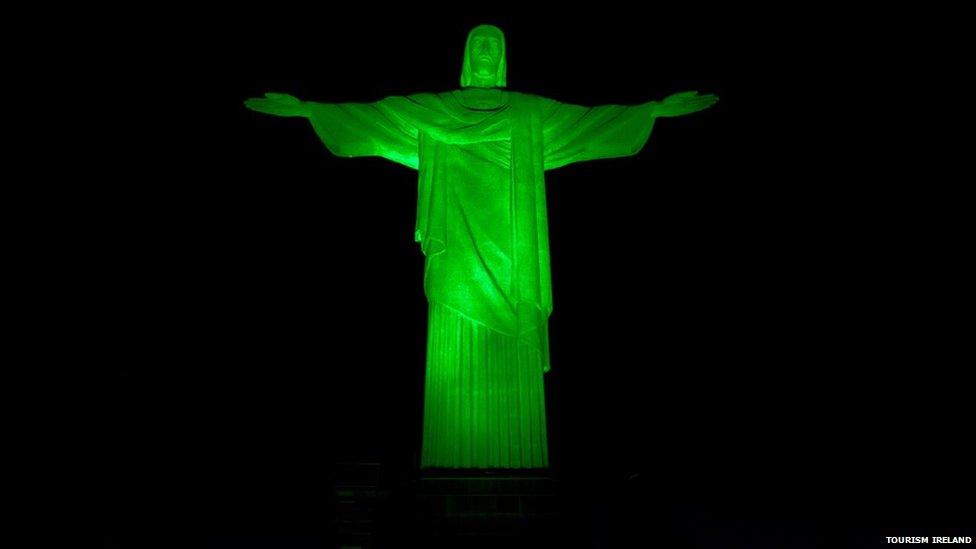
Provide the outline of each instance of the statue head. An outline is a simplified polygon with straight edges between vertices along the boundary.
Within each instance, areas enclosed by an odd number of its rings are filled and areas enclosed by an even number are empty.
[[[469,31],[464,54],[461,81],[461,87],[506,87],[506,67],[504,35],[500,29],[492,25],[480,25]]]

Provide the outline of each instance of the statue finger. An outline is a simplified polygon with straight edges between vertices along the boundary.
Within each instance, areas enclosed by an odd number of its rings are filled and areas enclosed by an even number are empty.
[[[297,98],[294,97],[288,94],[280,93],[269,92],[265,94],[267,98],[279,101],[293,103],[297,102]]]

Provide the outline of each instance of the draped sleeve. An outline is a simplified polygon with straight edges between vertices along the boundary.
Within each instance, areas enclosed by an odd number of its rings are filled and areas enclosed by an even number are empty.
[[[409,101],[403,97],[390,97],[373,103],[329,103],[307,102],[310,112],[309,118],[316,133],[331,153],[341,157],[379,156],[417,170],[419,150],[417,124],[404,111]]]
[[[634,106],[609,105],[590,107],[561,103],[551,100],[544,100],[542,119],[544,166],[546,170],[558,168],[576,162],[630,156],[640,151],[648,139],[654,123],[654,101]]]
[[[504,110],[476,116],[465,116],[443,99],[445,94],[424,94],[393,96],[371,103],[328,103],[306,102],[310,111],[309,118],[316,133],[331,153],[343,157],[379,156],[414,169],[419,169],[422,136],[426,135],[444,143],[461,145],[508,139],[509,133],[509,120]]]

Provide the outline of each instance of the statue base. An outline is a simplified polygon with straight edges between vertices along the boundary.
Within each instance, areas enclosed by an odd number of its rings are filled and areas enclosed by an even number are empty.
[[[424,470],[416,484],[416,521],[417,533],[425,547],[450,548],[475,547],[479,548],[498,547],[545,547],[558,539],[559,499],[559,484],[542,469],[523,472],[508,470]]]
[[[383,508],[388,505],[391,492],[382,480],[382,472],[381,464],[376,462],[337,463],[335,474],[335,496],[336,508],[335,529],[339,549],[368,549],[376,546],[377,518],[381,517]]]

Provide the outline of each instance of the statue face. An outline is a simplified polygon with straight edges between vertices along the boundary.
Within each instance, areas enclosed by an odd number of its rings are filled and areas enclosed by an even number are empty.
[[[506,84],[506,75],[507,71],[505,58],[506,50],[504,35],[500,29],[491,25],[479,25],[470,31],[466,40],[462,66],[461,87],[505,88]]]
[[[501,57],[501,40],[488,30],[476,32],[471,38],[469,52],[470,57],[469,61],[474,73],[480,77],[492,77],[497,73]]]

